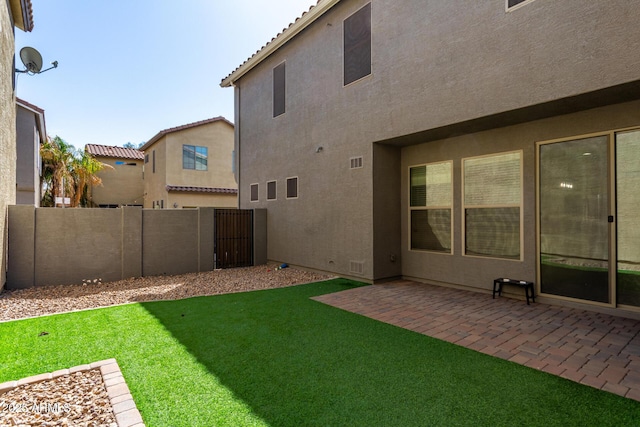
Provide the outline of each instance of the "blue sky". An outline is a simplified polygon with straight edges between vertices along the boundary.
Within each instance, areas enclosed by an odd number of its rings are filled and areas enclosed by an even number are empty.
[[[316,0],[232,0],[184,0],[179,2],[163,0],[32,0],[35,26],[31,34],[16,30],[16,67],[23,68],[18,53],[23,46],[32,46],[42,54],[45,69],[56,59],[59,64],[58,68],[36,76],[18,75],[17,96],[45,110],[47,133],[52,137],[58,135],[79,149],[86,144],[122,145],[127,142],[139,143],[150,139],[160,130],[222,115],[233,122],[233,89],[219,87],[221,80],[314,4]]]

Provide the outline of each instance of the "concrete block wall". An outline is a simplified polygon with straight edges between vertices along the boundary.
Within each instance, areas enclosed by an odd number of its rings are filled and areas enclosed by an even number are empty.
[[[156,210],[137,207],[125,207],[118,209],[71,209],[37,208],[27,205],[9,206],[8,224],[9,258],[7,276],[7,289],[18,289],[40,286],[64,284],[80,284],[84,280],[112,281],[134,277],[161,275],[171,275],[214,270],[214,208],[205,208],[182,210]],[[266,230],[259,231],[265,227],[266,212],[257,211],[254,216],[254,229],[258,230],[254,242],[254,263],[263,263],[267,260],[259,254],[266,254]]]

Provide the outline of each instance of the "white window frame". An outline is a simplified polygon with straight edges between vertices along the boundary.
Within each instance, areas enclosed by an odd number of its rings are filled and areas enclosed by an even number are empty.
[[[253,203],[259,202],[259,183],[254,183],[250,184],[250,202]],[[253,200],[252,197],[252,188],[254,185],[257,186],[257,199]]]
[[[444,160],[446,161],[441,161],[411,165],[407,169],[408,185],[409,193],[407,198],[408,212],[408,250],[411,252],[425,252],[443,255],[454,255],[454,219],[453,196],[454,190],[453,186],[454,170],[453,160]],[[432,165],[444,164],[448,163],[450,167],[450,200],[448,206],[411,206],[411,169],[413,168]],[[424,210],[442,210],[444,209],[449,209],[451,218],[450,231],[451,237],[450,248],[449,252],[438,251],[426,249],[420,249],[412,248],[411,229],[411,216],[413,211]]]
[[[526,5],[536,0],[525,0],[516,5],[509,7],[509,0],[505,0],[505,10],[506,12],[510,12],[515,10]]]
[[[509,261],[522,262],[524,258],[524,223],[523,219],[524,215],[524,194],[523,161],[523,150],[513,150],[511,151],[492,153],[484,155],[467,157],[461,159],[461,181],[462,185],[461,192],[461,218],[462,234],[461,232],[462,246],[462,255],[466,257],[488,259],[493,259],[503,261]],[[518,153],[519,157],[519,165],[520,191],[519,204],[508,204],[472,206],[467,206],[466,202],[465,183],[465,161],[475,159],[503,156],[502,155]],[[467,228],[466,219],[466,209],[472,209],[511,208],[514,207],[519,207],[519,258],[510,258],[495,256],[472,254],[467,254],[466,243],[466,232]]]
[[[273,201],[277,200],[277,180],[271,180],[266,182],[266,200],[269,201]],[[275,187],[275,197],[273,198],[269,198],[269,185],[270,183],[274,183]]]
[[[286,189],[285,187],[286,193],[286,199],[289,200],[293,200],[298,199],[299,195],[299,181],[298,176],[294,176],[290,177],[287,177],[285,183],[286,181]],[[288,190],[288,186],[289,180],[293,179],[297,180],[296,181],[296,196],[294,197],[289,197]]]

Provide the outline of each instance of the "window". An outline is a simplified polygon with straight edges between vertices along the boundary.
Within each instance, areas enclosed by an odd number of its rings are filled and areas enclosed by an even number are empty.
[[[506,0],[506,10],[509,11],[521,6],[522,6],[533,1],[534,0]]]
[[[270,181],[268,182],[267,183],[267,200],[276,200],[276,181]]]
[[[192,169],[206,171],[207,167],[208,148],[204,147],[189,145],[183,145],[183,169]]]
[[[521,164],[521,151],[480,157],[463,159],[463,172],[464,188],[463,205],[465,217],[465,254],[500,258],[515,259],[521,259],[521,215],[522,193]]]
[[[276,117],[284,113],[285,113],[285,89],[286,85],[285,74],[285,63],[282,63],[273,69],[273,117]]]
[[[287,178],[286,183],[286,192],[287,190],[286,198],[289,199],[294,199],[298,197],[298,179],[297,177],[293,177],[291,178]]]
[[[147,154],[145,154],[144,161],[145,164],[149,162],[149,155]]]
[[[152,155],[152,173],[155,173],[156,171],[156,159],[155,150],[153,150]]]
[[[422,250],[448,253],[452,253],[452,161],[447,161],[411,167],[409,171],[410,191],[410,250]]]
[[[371,3],[369,3],[344,21],[344,85],[347,85],[366,76],[371,74]]]
[[[362,168],[363,166],[363,157],[352,157],[354,158],[350,158],[350,169],[355,169]]]
[[[259,199],[259,184],[255,183],[257,184],[251,184],[250,189],[250,201],[253,202],[257,202]]]

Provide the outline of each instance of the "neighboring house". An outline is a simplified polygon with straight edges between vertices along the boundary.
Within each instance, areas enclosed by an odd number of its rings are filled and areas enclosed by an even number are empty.
[[[96,174],[102,181],[102,185],[95,185],[89,184],[88,191],[89,207],[114,208],[125,206],[143,206],[144,198],[143,167],[144,153],[136,149],[92,144],[85,145],[85,151],[92,155],[95,159],[112,167],[100,171]]]
[[[16,204],[23,204],[39,206],[42,198],[41,186],[42,162],[40,155],[40,144],[45,142],[47,137],[46,131],[44,110],[16,97],[16,134],[17,138],[16,199]]]
[[[204,207],[237,208],[237,187],[232,168],[233,161],[234,125],[222,117],[217,117],[161,131],[139,149],[144,152],[144,208],[183,208]]]
[[[575,2],[532,0],[441,1],[322,0],[222,81],[222,87],[234,87],[236,104],[236,149],[240,208],[267,208],[268,259],[372,281],[399,277],[488,292],[497,277],[534,281],[543,302],[570,303],[623,313],[640,312],[640,212],[640,170],[640,27],[637,22],[640,0],[588,1]]]
[[[7,0],[0,3],[0,290],[4,286],[6,279],[7,213],[7,206],[16,203],[16,131],[15,64],[14,60],[15,48],[14,27],[30,32],[33,28],[33,16],[31,0]]]

